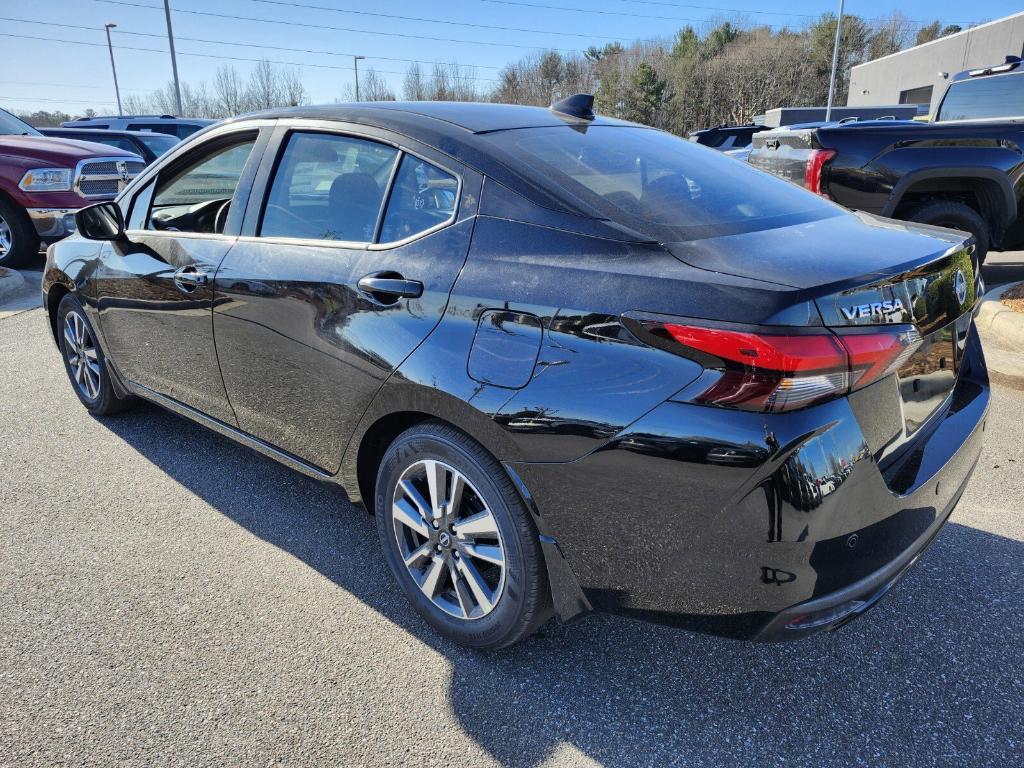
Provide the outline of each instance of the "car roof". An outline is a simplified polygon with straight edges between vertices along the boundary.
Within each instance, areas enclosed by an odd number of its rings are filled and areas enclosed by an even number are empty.
[[[87,128],[95,124],[101,124],[105,125],[121,121],[126,122],[138,122],[143,121],[169,125],[182,124],[206,126],[218,121],[212,119],[200,118],[187,118],[165,117],[157,115],[145,115],[141,116],[99,116],[91,118],[80,118],[63,123],[61,127],[66,128]]]
[[[521,194],[529,189],[543,206],[566,211],[567,205],[564,199],[538,186],[519,172],[520,158],[513,160],[487,140],[488,134],[515,129],[557,127],[583,131],[593,125],[632,127],[644,130],[655,130],[620,120],[598,116],[591,120],[577,118],[540,107],[470,102],[387,102],[353,103],[272,109],[231,118],[217,125],[245,127],[247,123],[269,120],[302,120],[347,123],[393,132],[440,151]]]
[[[45,131],[58,131],[62,133],[87,135],[106,135],[150,138],[151,137],[163,137],[173,141],[176,137],[169,134],[150,131],[143,131],[119,129],[113,129],[83,126],[84,127],[51,127],[47,126],[38,130]]]
[[[472,102],[414,101],[407,102],[391,101],[296,107],[268,110],[245,117],[280,118],[298,118],[360,122],[375,124],[377,120],[386,120],[390,125],[396,122],[411,123],[417,118],[445,123],[464,132],[476,134],[531,127],[562,126],[569,124],[579,125],[581,121],[560,115],[547,108],[533,106]],[[594,120],[586,121],[586,125],[633,125],[624,121],[598,116]]]

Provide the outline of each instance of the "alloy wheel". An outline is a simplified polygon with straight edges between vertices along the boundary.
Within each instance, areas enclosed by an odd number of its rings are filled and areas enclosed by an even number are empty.
[[[65,355],[75,383],[81,393],[90,400],[94,400],[99,396],[101,384],[101,369],[95,342],[83,317],[77,311],[70,311],[65,315],[64,328]]]
[[[488,615],[496,606],[504,590],[506,553],[495,517],[477,488],[458,470],[438,460],[420,460],[404,471],[395,488],[392,510],[394,532],[402,559],[414,581],[427,598],[438,608],[459,619],[474,620]]]
[[[11,251],[13,244],[13,235],[9,223],[0,215],[0,257],[4,256]]]

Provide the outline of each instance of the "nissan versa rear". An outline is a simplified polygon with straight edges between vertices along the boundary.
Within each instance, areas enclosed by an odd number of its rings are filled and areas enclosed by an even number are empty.
[[[522,640],[553,614],[566,621],[598,609],[736,638],[780,641],[839,626],[873,606],[922,554],[956,506],[980,453],[989,396],[986,370],[973,318],[978,288],[970,240],[958,232],[857,214],[716,152],[656,130],[593,115],[587,97],[574,97],[550,108],[438,103],[353,104],[266,112],[218,124],[196,135],[147,168],[116,201],[81,211],[76,235],[49,248],[43,301],[74,392],[93,414],[104,417],[142,400],[156,403],[322,481],[338,483],[375,516],[384,559],[411,605],[439,632],[466,645],[492,649]]]

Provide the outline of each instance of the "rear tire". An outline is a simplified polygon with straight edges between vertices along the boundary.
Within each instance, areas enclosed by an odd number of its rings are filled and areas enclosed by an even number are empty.
[[[529,513],[500,464],[477,442],[445,423],[432,421],[415,426],[398,436],[385,453],[376,477],[375,505],[379,537],[388,566],[414,608],[440,634],[461,644],[481,650],[507,647],[531,635],[551,614],[547,574],[536,529]]]
[[[975,239],[975,260],[978,265],[983,264],[990,246],[990,235],[988,225],[979,213],[967,205],[947,200],[934,200],[916,205],[906,211],[902,219],[969,232]]]
[[[135,398],[118,396],[113,387],[103,351],[99,344],[94,330],[78,297],[71,293],[63,297],[58,307],[57,316],[58,341],[66,371],[73,389],[82,403],[93,415],[104,416],[122,411],[134,404]]]
[[[34,260],[38,261],[40,239],[27,213],[20,207],[0,196],[0,267],[15,268],[31,266]]]

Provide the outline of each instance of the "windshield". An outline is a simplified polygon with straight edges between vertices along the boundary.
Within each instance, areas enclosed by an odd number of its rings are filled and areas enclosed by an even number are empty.
[[[555,188],[593,208],[604,217],[664,241],[693,239],[754,231],[840,215],[843,211],[813,194],[716,151],[661,131],[637,127],[595,126],[579,129],[566,126],[510,130],[493,133],[486,137],[525,168],[524,173],[541,188]]]
[[[936,117],[936,121],[963,120],[1024,116],[1024,74],[1012,74],[983,77],[957,82],[950,85],[942,102]]]
[[[136,138],[140,141],[158,157],[177,145],[180,141],[175,137],[164,134],[153,134],[151,135],[137,135]]]
[[[0,109],[0,135],[22,135],[41,136],[42,134],[28,124],[8,112],[4,110]]]

